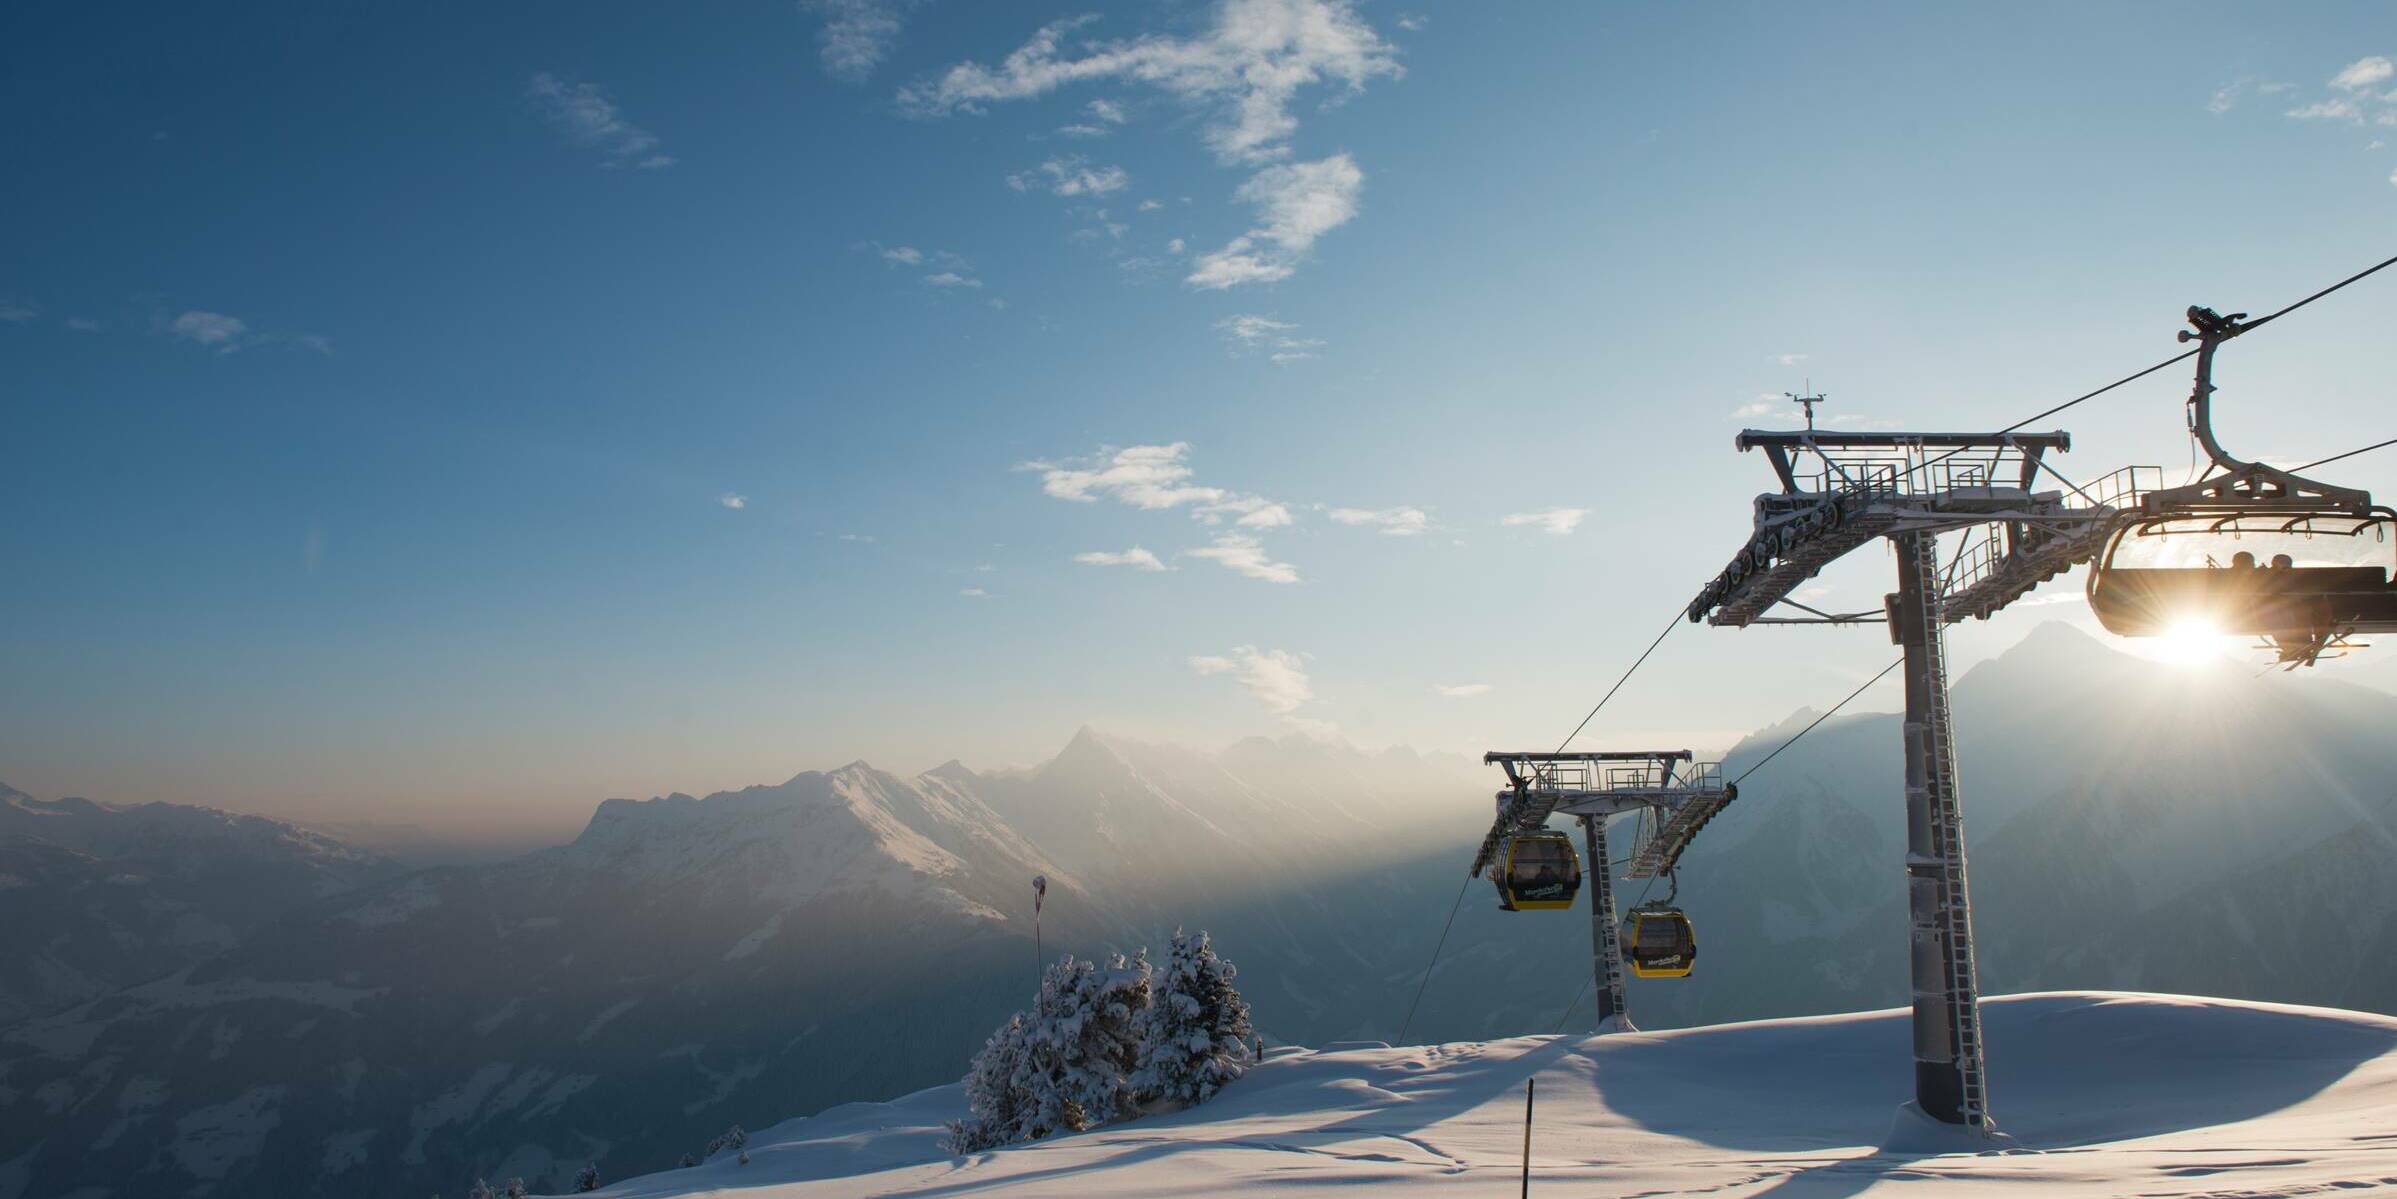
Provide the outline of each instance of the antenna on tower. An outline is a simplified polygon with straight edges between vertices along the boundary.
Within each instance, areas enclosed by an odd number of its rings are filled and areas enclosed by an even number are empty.
[[[1804,407],[1807,431],[1815,430],[1815,406],[1825,400],[1826,396],[1821,393],[1808,394],[1790,393],[1784,392],[1786,397]],[[1806,389],[1811,393],[1811,379],[1806,380]]]

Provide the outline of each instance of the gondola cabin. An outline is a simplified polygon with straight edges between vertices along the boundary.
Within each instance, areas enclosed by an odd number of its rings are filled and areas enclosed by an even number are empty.
[[[1500,860],[1493,874],[1503,911],[1558,910],[1571,908],[1582,882],[1581,865],[1568,835],[1553,830],[1513,834],[1507,840]]]
[[[2128,637],[2164,636],[2191,626],[2263,637],[2286,662],[2309,662],[2351,634],[2397,632],[2397,585],[2392,584],[2391,566],[2397,563],[2387,517],[2338,514],[2264,520],[2250,518],[2158,519],[2132,522],[2114,534],[2088,579],[2088,597],[2093,613],[2108,631]]]
[[[1624,955],[1633,975],[1643,978],[1679,978],[1688,976],[1693,969],[1696,949],[1693,926],[1681,909],[1667,906],[1644,906],[1633,910],[1626,919],[1621,937]]]

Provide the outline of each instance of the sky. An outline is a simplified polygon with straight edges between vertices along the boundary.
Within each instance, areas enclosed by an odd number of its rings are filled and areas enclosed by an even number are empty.
[[[2397,27],[2386,6],[1471,5],[1277,0],[1066,5],[842,0],[795,4],[256,5],[122,14],[41,2],[0,13],[0,152],[11,165],[0,242],[0,412],[8,432],[0,553],[0,779],[33,793],[477,828],[571,830],[600,798],[737,787],[862,758],[891,769],[1037,762],[1083,726],[1204,746],[1262,733],[1466,752],[1553,744],[1743,542],[1766,463],[1732,449],[1737,429],[1795,423],[1785,392],[1824,391],[1826,423],[1845,428],[1993,429],[2174,353],[2184,306],[2267,312],[2397,251]],[[2397,271],[2224,350],[2219,432],[2235,452],[2295,464],[2397,434]],[[1716,748],[1867,679],[1892,654],[1879,630],[1681,628],[1584,734],[1590,746]],[[2178,368],[2064,414],[2074,477],[2188,461]],[[1960,670],[2057,618],[2092,628],[2074,575],[1950,641]],[[1877,604],[1888,566],[1863,554],[1825,577],[1829,603]],[[2326,662],[2314,676],[2397,690],[2397,653]],[[2342,462],[2333,480],[2397,497],[2397,450]]]

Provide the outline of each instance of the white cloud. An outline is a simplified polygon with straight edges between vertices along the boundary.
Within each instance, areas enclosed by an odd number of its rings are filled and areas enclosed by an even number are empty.
[[[1162,209],[1165,205],[1160,201],[1151,198],[1141,200],[1136,206],[1136,211],[1145,213]]]
[[[1290,564],[1273,560],[1255,537],[1237,533],[1225,533],[1216,537],[1209,546],[1185,551],[1183,555],[1214,561],[1228,569],[1247,577],[1275,583],[1295,583],[1301,581],[1296,568]]]
[[[925,276],[924,282],[933,287],[978,289],[984,286],[980,280],[949,270]]]
[[[1192,286],[1210,290],[1288,278],[1320,236],[1355,217],[1364,174],[1346,153],[1315,161],[1277,165],[1261,170],[1238,189],[1236,197],[1258,208],[1257,224],[1218,250],[1200,255],[1186,281]]]
[[[2348,91],[2356,91],[2388,80],[2397,75],[2397,62],[2386,56],[2375,55],[2362,58],[2344,68],[2329,81],[2331,86]]]
[[[1298,123],[1289,110],[1301,89],[1333,83],[1358,92],[1372,77],[1401,74],[1393,49],[1343,0],[1223,0],[1211,29],[1192,37],[1149,35],[1129,40],[1085,43],[1078,58],[1063,48],[1067,35],[1093,18],[1077,18],[1046,25],[994,67],[968,62],[900,92],[904,109],[927,116],[980,111],[988,104],[1034,98],[1072,84],[1114,79],[1151,85],[1185,102],[1213,108],[1217,115],[1206,131],[1206,140],[1222,161],[1253,164],[1283,157]]]
[[[1122,552],[1094,551],[1077,554],[1073,559],[1078,563],[1100,566],[1128,566],[1142,571],[1161,572],[1168,569],[1160,559],[1151,551],[1136,545]]]
[[[1470,683],[1450,685],[1435,685],[1434,690],[1440,695],[1451,698],[1475,698],[1488,694],[1492,689],[1491,685],[1483,683]]]
[[[1188,659],[1190,667],[1201,676],[1230,675],[1271,712],[1280,716],[1289,716],[1313,698],[1311,683],[1299,656],[1282,650],[1264,650],[1252,645],[1242,645],[1223,656],[1194,656]]]
[[[1430,526],[1429,515],[1421,509],[1409,505],[1378,510],[1368,510],[1356,508],[1333,508],[1327,514],[1333,521],[1346,525],[1376,527],[1384,536],[1415,536],[1427,531]]]
[[[2397,186],[2397,171],[2392,171],[2392,172],[2388,179],[2393,186]]]
[[[805,7],[824,14],[825,22],[818,35],[820,57],[826,72],[850,83],[862,82],[887,56],[902,29],[901,13],[913,6],[912,0],[804,0]]]
[[[736,493],[727,492],[718,497],[719,504],[726,509],[739,510],[746,508],[746,497]]]
[[[961,589],[959,593],[962,597],[977,598],[986,598],[990,593],[982,587],[969,586]]]
[[[858,543],[874,543],[877,539],[872,535],[853,533],[843,533],[838,535],[838,540],[845,542]]]
[[[1211,504],[1227,498],[1224,490],[1190,484],[1193,472],[1185,460],[1189,447],[1185,441],[1168,444],[1132,446],[1111,452],[1102,449],[1100,460],[1077,466],[1034,461],[1022,464],[1018,469],[1041,471],[1043,491],[1054,498],[1089,503],[1108,496],[1131,506],[1149,510],[1168,509],[1187,504]]]
[[[2364,115],[2362,108],[2355,101],[2345,98],[2335,98],[2289,109],[2284,115],[2292,118],[2305,119],[2343,120],[2360,123]]]
[[[1805,353],[1784,353],[1776,355],[1776,359],[1781,366],[1792,366],[1806,361],[1810,356]]]
[[[1558,507],[1528,512],[1509,514],[1500,519],[1503,526],[1533,526],[1548,534],[1562,536],[1574,532],[1588,513],[1589,509],[1573,507]]]
[[[1086,107],[1093,118],[1101,123],[1119,125],[1126,122],[1126,113],[1118,102],[1103,98],[1091,100]]]
[[[1234,526],[1257,529],[1283,527],[1295,523],[1295,517],[1286,505],[1251,495],[1227,494],[1225,498],[1202,506],[1196,514],[1203,523],[1218,524],[1225,515],[1234,516]]]
[[[1123,168],[1112,166],[1093,166],[1079,155],[1047,159],[1034,171],[1019,172],[1008,177],[1009,186],[1021,192],[1039,186],[1057,196],[1104,195],[1122,189],[1130,180]]]
[[[1430,19],[1423,14],[1400,14],[1396,22],[1399,27],[1409,32],[1418,32],[1427,27]]]
[[[1169,240],[1167,248],[1170,253],[1178,255],[1184,253],[1186,249],[1186,242],[1181,238],[1174,238]]]
[[[41,313],[40,307],[32,304],[12,302],[0,302],[0,323],[23,323],[31,321]]]
[[[533,75],[525,91],[537,110],[573,143],[601,150],[605,166],[656,169],[674,164],[675,158],[658,152],[659,138],[624,119],[617,108],[595,84],[570,83],[544,71]]]
[[[1231,340],[1246,345],[1255,345],[1273,340],[1280,334],[1297,329],[1297,325],[1254,314],[1240,314],[1218,320],[1215,327]]]
[[[1734,410],[1730,415],[1735,419],[1750,419],[1768,416],[1785,410],[1783,405],[1787,403],[1787,397],[1768,393],[1760,393],[1753,401]]]
[[[924,260],[923,252],[913,246],[899,246],[881,250],[881,257],[890,263],[909,266],[920,265]]]
[[[245,322],[233,316],[210,312],[193,310],[184,312],[173,319],[169,326],[173,334],[201,345],[231,349],[248,329]]]

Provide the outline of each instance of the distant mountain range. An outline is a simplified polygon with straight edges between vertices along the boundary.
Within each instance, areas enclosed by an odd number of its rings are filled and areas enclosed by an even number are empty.
[[[121,1194],[448,1194],[478,1175],[562,1186],[585,1159],[615,1177],[665,1166],[717,1131],[950,1080],[1000,1016],[1027,1000],[1035,967],[1029,879],[1051,882],[1041,933],[1049,955],[1159,945],[1175,926],[1206,927],[1233,960],[1268,1038],[1296,1042],[1396,1038],[1490,810],[1496,775],[1466,757],[1368,752],[1302,738],[1246,741],[1216,753],[1142,744],[1083,730],[1053,760],[1026,770],[978,773],[954,762],[908,779],[858,764],[737,792],[603,803],[575,842],[496,863],[409,871],[286,824],[156,804],[182,858],[139,836],[41,835],[45,819],[130,829],[133,810],[7,796],[0,818],[0,934],[135,945],[133,961],[76,967],[82,992],[5,981],[32,1016],[0,1031],[0,1199],[112,1188]],[[2397,759],[2397,698],[2305,676],[2169,672],[2051,624],[1955,685],[1978,930],[1988,990],[2092,986],[2181,990],[2386,1010],[2397,1007],[2397,902],[2382,898]],[[1684,861],[1681,898],[1701,933],[1698,973],[1680,983],[1634,983],[1633,1014],[1644,1027],[1889,1006],[1905,992],[1897,718],[1857,714],[1828,721],[1757,775]],[[1448,1039],[1543,1031],[1588,1023],[1588,913],[1500,914],[1478,881],[1466,895],[1408,1037]],[[1801,727],[1803,713],[1733,750],[1735,774]],[[213,842],[192,829],[247,829]]]

